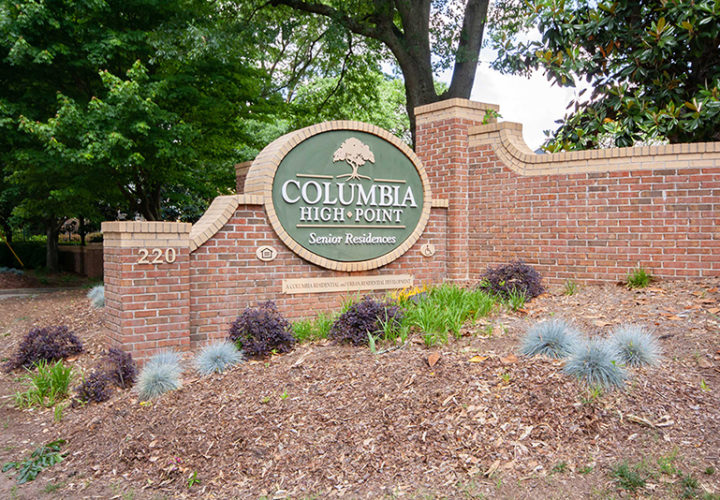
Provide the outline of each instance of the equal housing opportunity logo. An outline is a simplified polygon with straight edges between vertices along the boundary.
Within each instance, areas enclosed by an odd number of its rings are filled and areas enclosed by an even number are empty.
[[[268,208],[272,225],[282,240],[295,252],[310,261],[328,268],[348,271],[370,269],[387,264],[407,251],[418,239],[426,225],[430,209],[430,193],[424,169],[412,151],[387,132],[362,124],[357,124],[360,131],[347,126],[348,122],[340,122],[344,127],[313,134],[297,144],[279,161],[272,180],[270,201]]]

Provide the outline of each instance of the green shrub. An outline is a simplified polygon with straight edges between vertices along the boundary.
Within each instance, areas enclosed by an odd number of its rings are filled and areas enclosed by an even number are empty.
[[[626,284],[629,289],[641,288],[645,288],[650,284],[653,278],[651,274],[644,269],[643,267],[639,266],[628,273],[626,280]]]
[[[72,367],[64,365],[61,359],[51,366],[44,360],[37,363],[37,373],[28,376],[26,380],[28,388],[25,392],[20,392],[15,394],[15,401],[17,406],[22,407],[41,406],[50,407],[55,405],[55,403],[67,397],[70,385],[74,377]]]
[[[22,261],[26,269],[39,269],[46,267],[46,246],[44,241],[15,241],[10,244]],[[2,244],[0,247],[0,266],[16,267],[20,264],[6,245]]]

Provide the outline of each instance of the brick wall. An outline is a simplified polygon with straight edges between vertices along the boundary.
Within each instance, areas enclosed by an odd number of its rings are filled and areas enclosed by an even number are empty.
[[[230,324],[245,308],[267,300],[274,300],[283,314],[292,319],[311,317],[320,312],[337,310],[345,299],[356,292],[347,292],[296,294],[282,294],[282,279],[360,276],[375,276],[408,273],[412,274],[417,284],[442,282],[445,275],[445,251],[446,209],[433,209],[426,231],[413,248],[391,264],[375,270],[352,273],[327,270],[305,261],[289,250],[276,236],[269,223],[263,205],[239,204],[222,228],[190,255],[190,338],[193,345],[203,345],[207,340],[226,337]],[[265,245],[273,246],[278,252],[276,259],[270,262],[263,262],[256,257],[256,248]],[[420,248],[427,241],[436,246],[436,254],[430,258],[420,255]],[[357,292],[361,296],[374,291]]]
[[[190,349],[190,340],[188,335],[190,307],[189,302],[189,233],[192,225],[185,223],[159,222],[105,222],[102,226],[104,237],[104,272],[106,321],[110,343],[131,352],[136,359],[142,361],[157,351],[170,348],[180,351]],[[159,258],[151,252],[155,248],[163,249]],[[151,250],[145,259],[143,249]],[[146,259],[149,263],[140,263]]]
[[[417,108],[417,154],[422,161],[432,191],[430,216],[426,229],[410,249],[388,265],[361,272],[332,271],[310,263],[289,250],[272,230],[264,201],[275,163],[292,145],[272,144],[256,159],[257,166],[237,165],[238,195],[217,197],[196,225],[158,222],[115,222],[103,224],[107,323],[110,341],[133,353],[141,362],[161,348],[189,349],[226,335],[231,322],[248,306],[274,299],[282,313],[293,319],[337,309],[348,293],[283,294],[283,279],[412,274],[417,284],[477,278],[487,267],[520,258],[537,267],[550,282],[620,280],[635,266],[644,265],[653,275],[670,278],[720,276],[720,143],[713,143],[588,151],[536,156],[522,141],[520,125],[487,119],[494,106],[456,99]],[[173,262],[141,263],[143,249],[174,249]],[[256,249],[267,244],[278,251],[276,259],[266,263],[256,257]],[[427,258],[419,251],[425,243],[433,243],[437,253]]]
[[[470,275],[478,276],[488,266],[519,258],[535,266],[550,282],[562,282],[568,279],[580,281],[621,281],[633,267],[642,265],[655,276],[670,278],[720,276],[720,144],[716,143],[588,151],[548,155],[535,155],[522,148],[519,125],[511,124],[479,126],[470,130],[469,202],[472,207],[469,237]]]

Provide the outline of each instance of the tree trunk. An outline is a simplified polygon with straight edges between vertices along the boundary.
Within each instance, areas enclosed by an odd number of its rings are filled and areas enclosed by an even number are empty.
[[[46,227],[46,234],[47,238],[46,247],[46,266],[49,272],[59,272],[58,237],[61,229],[55,220],[45,221]]]
[[[85,246],[86,244],[86,232],[87,234],[85,220],[83,216],[79,216],[79,226],[78,230],[81,240],[81,246]]]

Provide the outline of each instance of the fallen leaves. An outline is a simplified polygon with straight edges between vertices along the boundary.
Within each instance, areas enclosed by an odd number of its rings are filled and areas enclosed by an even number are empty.
[[[435,366],[440,359],[440,354],[436,352],[432,352],[427,358],[427,362],[428,364],[431,368]]]

